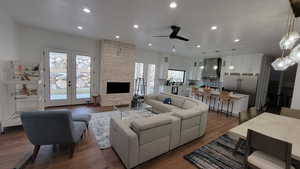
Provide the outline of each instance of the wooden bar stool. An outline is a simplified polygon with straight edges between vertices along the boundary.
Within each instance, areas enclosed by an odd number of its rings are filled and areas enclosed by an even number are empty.
[[[195,98],[196,97],[198,92],[198,88],[192,87],[192,91],[191,94],[192,98]]]
[[[233,115],[232,114],[232,111],[233,110],[229,111],[231,103],[232,103],[231,109],[233,109],[233,104],[230,96],[228,92],[222,91],[219,96],[218,111],[216,112],[225,113],[228,118],[229,114]],[[223,111],[223,108],[224,104],[227,105],[227,110]],[[221,104],[221,108],[220,110],[220,106]]]
[[[211,95],[212,97],[211,93],[211,89],[209,88],[204,88],[203,91],[202,95],[203,94],[202,98],[203,96],[202,101],[203,103],[203,99],[205,99],[205,103],[208,104],[209,108],[210,111],[211,109]]]

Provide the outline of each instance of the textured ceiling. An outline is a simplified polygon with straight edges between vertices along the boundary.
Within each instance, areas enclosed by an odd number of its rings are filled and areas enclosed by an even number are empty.
[[[278,42],[285,32],[287,16],[289,8],[289,0],[178,0],[178,9],[170,9],[168,5],[171,0],[0,0],[0,6],[4,7],[15,19],[17,22],[56,31],[79,35],[95,39],[112,39],[116,34],[120,36],[120,41],[128,42],[136,44],[139,48],[150,48],[147,43],[153,43],[152,49],[157,51],[166,52],[171,52],[172,46],[176,47],[178,55],[185,56],[216,56],[215,50],[222,51],[217,55],[223,55],[230,52],[232,48],[237,48],[238,53],[264,53],[274,55],[278,55],[280,51],[278,46]],[[190,42],[183,42],[166,38],[153,38],[152,35],[168,35],[170,32],[169,26],[174,24],[182,27],[181,35],[191,38]],[[92,11],[90,15],[82,12],[82,7],[89,7]],[[214,32],[209,28],[214,25],[218,25],[218,29]],[[133,29],[133,24],[137,24],[141,27],[138,29]],[[83,30],[76,30],[78,25],[83,26]],[[233,43],[236,38],[240,39],[240,43]],[[197,43],[201,45],[201,48],[196,48]]]

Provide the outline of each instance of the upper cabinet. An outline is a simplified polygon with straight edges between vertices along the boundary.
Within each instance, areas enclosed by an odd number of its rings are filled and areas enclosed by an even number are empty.
[[[258,74],[260,73],[262,58],[263,58],[263,54],[254,54],[252,55],[241,55],[231,56],[227,56],[222,59],[224,60],[223,63],[222,72],[225,73],[241,73],[239,74],[248,73]]]

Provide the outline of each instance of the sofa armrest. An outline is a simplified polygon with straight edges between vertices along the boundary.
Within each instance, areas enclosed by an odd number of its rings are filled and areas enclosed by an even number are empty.
[[[122,120],[117,119],[112,117],[110,125],[110,138],[111,144],[114,149],[117,153],[126,167],[127,168],[129,169],[134,167],[139,164],[138,163],[138,158],[139,146],[138,137],[136,133],[130,128],[128,124]]]

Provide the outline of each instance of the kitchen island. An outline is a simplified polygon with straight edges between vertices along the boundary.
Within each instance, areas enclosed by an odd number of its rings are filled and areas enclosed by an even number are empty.
[[[220,92],[215,90],[211,90],[209,93],[205,92],[204,91],[202,88],[198,88],[199,94],[200,95],[192,96],[207,104],[210,106],[210,110],[215,111],[221,110],[221,106],[223,112],[228,111],[234,116],[238,116],[240,111],[241,112],[247,111],[248,107],[249,99],[249,95],[238,93],[229,93],[230,99],[229,104],[227,103],[223,103],[223,108],[222,105],[220,102]]]

